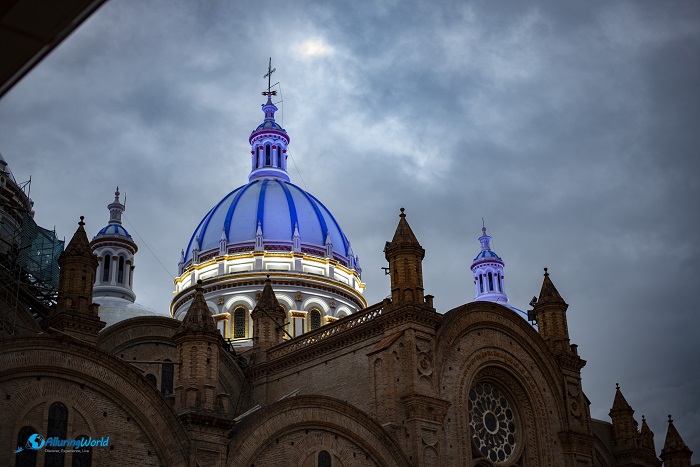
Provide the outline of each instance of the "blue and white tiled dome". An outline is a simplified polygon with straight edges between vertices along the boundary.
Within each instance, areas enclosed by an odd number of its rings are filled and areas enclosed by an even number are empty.
[[[239,348],[252,345],[253,328],[251,313],[260,297],[261,289],[269,278],[280,306],[287,312],[284,327],[286,337],[296,337],[367,307],[358,259],[335,217],[318,199],[291,182],[287,167],[289,135],[275,120],[276,107],[270,98],[275,95],[268,83],[267,102],[261,106],[265,119],[250,135],[250,171],[247,183],[230,192],[203,216],[181,253],[170,315],[182,320],[193,300],[197,284],[201,284],[205,299],[222,335]],[[269,64],[268,75],[272,72]]]
[[[131,236],[128,232],[123,226],[116,224],[109,224],[101,229],[96,235],[96,237],[101,236],[107,235],[112,236],[121,236],[131,238]]]
[[[330,211],[316,198],[304,190],[291,183],[287,169],[287,147],[290,141],[289,135],[274,119],[277,108],[271,101],[272,93],[265,93],[269,99],[261,106],[266,118],[250,135],[251,153],[251,168],[249,183],[234,190],[227,195],[206,214],[193,233],[186,248],[182,252],[180,262],[180,273],[190,266],[224,254],[235,254],[257,251],[302,253],[318,257],[329,258],[350,269],[361,272],[348,240]]]
[[[291,251],[296,228],[300,241],[301,251],[321,257],[325,255],[328,239],[332,246],[333,258],[348,267],[352,253],[348,239],[331,213],[318,199],[297,186],[285,180],[277,178],[258,178],[234,190],[227,195],[205,215],[192,235],[185,252],[184,263],[189,262],[193,257],[193,252],[196,248],[204,255],[211,250],[219,250],[221,241],[225,238],[229,253],[253,251],[259,227],[262,235],[265,250]]]

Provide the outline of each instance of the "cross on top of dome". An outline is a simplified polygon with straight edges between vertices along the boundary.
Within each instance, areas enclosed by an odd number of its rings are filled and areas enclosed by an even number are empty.
[[[258,179],[280,179],[286,181],[291,181],[287,171],[287,146],[290,140],[286,131],[275,120],[275,113],[278,109],[270,98],[278,93],[272,90],[271,76],[277,69],[272,68],[270,59],[267,72],[263,77],[268,79],[267,91],[263,91],[262,95],[267,96],[267,102],[261,106],[265,116],[264,121],[251,133],[249,140],[251,147],[251,172],[249,176],[249,182]]]

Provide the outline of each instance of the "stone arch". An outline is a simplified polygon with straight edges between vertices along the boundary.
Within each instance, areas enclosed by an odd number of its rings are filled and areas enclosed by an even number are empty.
[[[238,305],[242,306],[251,312],[255,306],[255,302],[251,297],[242,294],[238,294],[231,297],[229,297],[224,306],[224,310],[229,313],[233,311]]]
[[[103,350],[116,355],[121,351],[133,345],[145,342],[152,343],[157,343],[169,346],[174,346],[172,338],[177,332],[181,324],[179,320],[162,316],[142,316],[128,319],[115,324],[107,328],[98,335],[98,346]]]
[[[452,402],[446,417],[453,420],[445,426],[448,443],[459,447],[450,453],[450,465],[471,465],[472,453],[472,443],[463,442],[465,437],[471,441],[466,412],[467,403],[466,396],[473,384],[483,378],[507,388],[518,388],[517,394],[511,389],[513,401],[522,412],[524,432],[526,442],[538,446],[524,452],[527,465],[564,465],[563,453],[557,434],[566,424],[566,409],[564,404],[563,377],[557,364],[541,337],[530,325],[512,310],[497,304],[488,302],[473,302],[448,312],[438,327],[436,339],[436,361],[443,362],[437,369],[440,392]],[[519,462],[519,457],[512,456],[510,462]]]
[[[312,308],[319,308],[323,316],[329,315],[330,309],[329,305],[321,299],[317,297],[308,297],[302,304],[301,309],[304,311],[308,311]]]
[[[285,449],[279,445],[279,440],[292,433],[298,433],[305,440],[289,447],[283,451],[294,458],[286,459],[292,465],[298,465],[316,449],[325,448],[340,458],[343,465],[353,465],[353,455],[365,455],[368,460],[379,466],[408,466],[410,465],[398,446],[382,427],[357,408],[339,400],[323,396],[300,396],[284,399],[262,409],[240,422],[240,428],[234,427],[232,440],[229,446],[229,454],[228,465],[232,467],[252,464],[263,455],[274,455],[274,449]],[[334,444],[342,442],[356,447],[355,452],[351,449],[341,449]]]
[[[67,394],[65,388],[51,392],[51,387],[71,385],[73,389],[86,389],[99,396],[92,404],[107,403],[128,414],[134,426],[146,435],[147,441],[155,448],[157,457],[167,465],[188,466],[189,437],[170,406],[157,390],[136,370],[120,360],[103,352],[96,351],[95,347],[64,337],[37,336],[18,339],[5,339],[0,342],[0,386],[7,384],[11,387],[14,380],[32,381],[27,391],[15,392],[5,405],[6,409],[4,416],[16,423],[25,407],[39,394]],[[108,423],[114,423],[106,414],[103,418],[99,410],[86,399],[78,402],[88,416],[83,417],[88,421],[92,416],[95,432],[104,430]]]
[[[292,297],[291,297],[287,294],[283,293],[279,293],[275,292],[275,295],[278,301],[287,311],[295,308],[295,302]]]
[[[348,307],[344,305],[337,307],[335,314],[335,317],[340,318],[351,315],[353,313],[351,309]]]

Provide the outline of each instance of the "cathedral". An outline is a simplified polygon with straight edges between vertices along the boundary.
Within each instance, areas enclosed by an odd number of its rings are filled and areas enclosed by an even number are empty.
[[[475,243],[469,286],[474,288],[474,301],[450,310],[436,310],[423,285],[424,247],[410,225],[410,212],[399,210],[396,230],[384,246],[391,288],[383,302],[367,304],[360,262],[338,221],[319,199],[292,183],[287,168],[288,133],[275,120],[274,92],[267,88],[263,122],[250,133],[250,171],[247,184],[233,190],[206,212],[183,243],[170,309],[152,310],[136,303],[134,266],[139,247],[121,221],[125,207],[117,187],[105,227],[96,229],[97,220],[80,218],[76,232],[65,247],[48,233],[30,228],[33,204],[2,159],[2,215],[0,365],[0,464],[13,467],[106,466],[351,467],[355,466],[568,467],[691,467],[691,451],[669,418],[663,450],[657,454],[653,433],[643,416],[640,427],[619,386],[611,396],[610,420],[592,419],[581,376],[586,351],[569,342],[566,300],[545,268],[540,292],[526,312],[512,306],[507,297],[503,259],[493,251],[486,227]],[[43,262],[32,270],[20,251],[41,251]],[[45,271],[56,261],[55,296],[39,294],[54,277]]]

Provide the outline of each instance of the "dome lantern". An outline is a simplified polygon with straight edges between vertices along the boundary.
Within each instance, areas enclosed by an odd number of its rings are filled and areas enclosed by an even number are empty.
[[[487,235],[485,226],[482,226],[482,236],[478,238],[481,245],[481,252],[475,257],[471,267],[474,276],[475,296],[475,301],[487,301],[500,302],[504,304],[508,302],[508,298],[505,292],[504,283],[504,273],[503,275],[504,264],[502,260],[491,248],[491,236]]]

